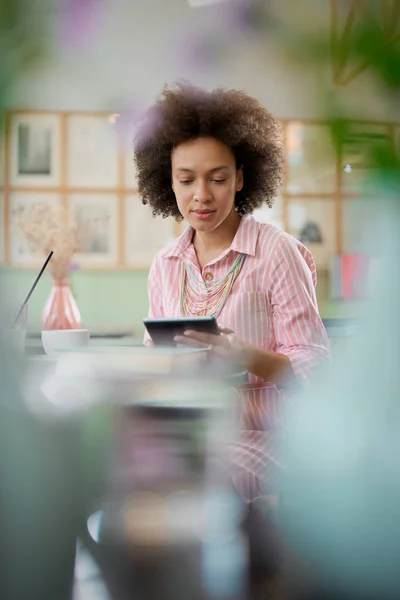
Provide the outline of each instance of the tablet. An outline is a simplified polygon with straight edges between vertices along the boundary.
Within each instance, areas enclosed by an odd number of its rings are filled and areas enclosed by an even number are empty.
[[[214,317],[180,317],[178,318],[144,318],[143,322],[151,338],[155,345],[171,346],[175,346],[174,337],[178,335],[182,335],[187,330],[199,331],[219,335],[219,330],[217,322]]]

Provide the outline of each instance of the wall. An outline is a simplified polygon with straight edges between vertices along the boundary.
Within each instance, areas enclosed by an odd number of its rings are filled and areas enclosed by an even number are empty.
[[[104,0],[98,3],[101,9],[93,23],[87,43],[80,42],[59,34],[65,27],[61,11],[48,15],[49,27],[53,35],[53,46],[48,57],[39,68],[19,78],[9,96],[9,104],[35,108],[98,109],[126,106],[142,108],[152,101],[165,82],[183,78],[205,87],[220,85],[238,87],[257,97],[273,112],[282,117],[313,116],[318,109],[316,99],[317,85],[316,72],[301,71],[297,65],[286,61],[277,42],[281,35],[271,22],[271,29],[253,36],[246,28],[236,26],[241,17],[232,14],[230,0],[216,7],[191,9],[185,0]],[[308,25],[313,24],[314,30],[322,24],[328,25],[327,1],[311,0],[313,18],[307,18]],[[277,6],[297,6],[297,0],[282,0]],[[201,48],[201,42],[209,42],[207,51]],[[303,0],[302,4],[311,2]]]
[[[116,328],[121,329],[132,329],[140,335],[142,330],[142,317],[147,313],[147,271],[109,271],[105,272],[89,271],[74,273],[71,279],[71,287],[78,304],[84,326],[89,328],[107,330]],[[16,306],[23,300],[35,277],[35,273],[29,270],[1,269],[0,274],[2,294],[7,293],[9,304]],[[40,327],[41,314],[47,297],[51,288],[51,280],[50,276],[44,276],[38,285],[29,302],[28,319],[28,328],[37,331]]]
[[[233,0],[227,0],[218,6],[191,10],[186,0],[93,0],[91,4],[100,6],[84,36],[80,32],[85,25],[78,26],[66,36],[65,16],[60,8],[44,11],[53,43],[47,58],[39,67],[19,77],[9,94],[8,103],[13,106],[37,108],[94,109],[132,107],[141,109],[149,104],[165,82],[183,78],[205,87],[220,85],[238,87],[255,96],[281,118],[316,117],[321,114],[320,90],[329,80],[329,73],[319,71],[316,64],[304,68],[284,51],[282,41],[290,41],[292,32],[313,35],[329,36],[329,0],[264,0],[264,4],[271,7],[271,16],[266,21],[266,28],[254,35],[245,26],[245,19],[232,12]],[[370,77],[367,71],[339,92],[342,99],[359,116],[395,120],[400,117],[398,102],[385,100],[382,91]],[[66,4],[63,0],[52,0],[51,5]],[[37,4],[50,4],[45,0],[37,0]],[[207,51],[199,43],[206,41]]]
[[[146,315],[148,306],[147,297],[147,271],[87,271],[74,273],[71,280],[71,287],[78,304],[84,326],[98,330],[123,329],[131,329],[140,337],[143,331],[142,318]],[[2,268],[0,272],[1,293],[6,295],[11,306],[17,307],[24,298],[34,279],[35,273],[29,270]],[[28,329],[38,331],[40,327],[41,314],[46,300],[51,288],[51,278],[45,275],[38,285],[29,302],[28,321]],[[318,276],[317,294],[321,312],[323,316],[337,316],[344,315],[351,311],[348,306],[343,306],[339,303],[327,301],[329,286],[329,280],[327,272],[321,272]]]

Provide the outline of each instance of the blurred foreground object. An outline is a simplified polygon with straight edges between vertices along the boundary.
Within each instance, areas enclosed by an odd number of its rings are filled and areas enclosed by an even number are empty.
[[[153,600],[184,598],[212,599],[216,598],[241,599],[246,597],[248,552],[242,529],[246,510],[232,488],[226,446],[234,440],[237,427],[237,395],[231,388],[245,381],[245,374],[237,374],[221,363],[215,364],[206,360],[207,352],[178,349],[142,348],[89,348],[68,352],[59,352],[56,364],[45,373],[39,386],[36,371],[36,399],[28,389],[31,406],[39,414],[52,420],[58,416],[67,422],[80,416],[95,433],[86,444],[86,486],[91,487],[88,509],[91,513],[84,541],[98,562],[112,597],[123,599],[135,595]]]
[[[284,525],[297,551],[316,571],[336,598],[400,598],[400,573],[399,569],[400,543],[399,507],[400,503],[400,370],[400,276],[397,264],[400,251],[400,206],[398,199],[400,180],[397,172],[392,172],[392,191],[381,187],[380,217],[377,223],[380,242],[378,261],[379,270],[371,282],[372,294],[367,315],[330,373],[302,398],[286,422],[285,449],[288,467],[283,482],[286,500]]]
[[[48,39],[48,33],[45,29],[43,20],[33,17],[37,16],[33,3],[29,3],[24,0],[0,0],[0,34],[2,46],[0,57],[0,115],[9,90],[23,72],[28,70],[45,56],[45,50]],[[1,118],[1,128],[3,123]]]
[[[44,422],[29,411],[24,402],[21,383],[24,372],[24,365],[21,354],[16,353],[0,329],[0,508],[0,596],[2,600],[41,600],[45,598],[70,599],[72,590],[76,539],[83,511],[80,430],[76,422]]]
[[[330,0],[331,8],[331,45],[333,52],[333,80],[336,85],[345,85],[360,75],[367,69],[371,67],[379,72],[386,78],[394,83],[400,84],[398,69],[400,57],[399,41],[400,37],[400,15],[398,0],[360,0],[350,0],[343,2],[336,0]]]

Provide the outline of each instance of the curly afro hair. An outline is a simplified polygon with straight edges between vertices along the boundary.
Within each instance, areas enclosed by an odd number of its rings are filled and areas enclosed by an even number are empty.
[[[220,89],[208,92],[195,87],[188,83],[178,83],[171,87],[165,86],[158,100],[146,113],[138,128],[134,143],[134,154],[139,190],[143,203],[152,206],[153,214],[165,217],[174,216],[178,221],[181,217],[171,185],[171,151],[182,143],[198,137],[212,137],[226,144],[233,151],[236,161],[237,167],[243,166],[244,176],[244,185],[241,191],[236,193],[235,206],[239,214],[249,214],[265,203],[271,208],[281,181],[282,161],[283,154],[280,137],[280,128],[270,113],[260,105],[258,101],[241,91]]]

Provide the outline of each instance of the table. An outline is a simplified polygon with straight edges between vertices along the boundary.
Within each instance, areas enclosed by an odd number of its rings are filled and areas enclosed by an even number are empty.
[[[106,344],[112,346],[126,346],[130,345],[139,346],[143,345],[143,339],[137,336],[133,330],[125,329],[105,329],[91,331],[90,346],[97,346]],[[26,341],[26,353],[29,355],[44,354],[44,352],[41,340],[41,332],[27,332]]]

